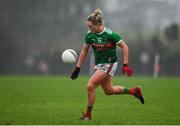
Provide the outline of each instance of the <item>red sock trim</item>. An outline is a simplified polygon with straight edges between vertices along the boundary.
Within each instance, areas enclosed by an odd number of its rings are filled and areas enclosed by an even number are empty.
[[[135,94],[135,89],[134,88],[130,88],[129,91],[130,94],[133,95]]]
[[[91,112],[86,112],[86,116],[91,116]]]

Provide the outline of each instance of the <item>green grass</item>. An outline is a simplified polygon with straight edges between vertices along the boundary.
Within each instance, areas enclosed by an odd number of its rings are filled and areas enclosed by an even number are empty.
[[[1,76],[0,79],[0,125],[7,124],[31,124],[29,125],[38,124],[76,124],[80,125],[85,124],[85,125],[90,124],[109,124],[113,125],[120,124],[180,124],[180,78],[161,78],[155,79],[143,77],[135,77],[131,78],[123,77],[114,77],[113,80],[114,85],[121,85],[127,87],[132,87],[136,85],[140,85],[142,87],[145,98],[145,104],[143,105],[136,99],[129,95],[122,95],[106,96],[100,87],[97,88],[96,102],[93,111],[93,119],[89,121],[85,121],[79,120],[82,111],[86,110],[86,96],[87,98],[86,89],[86,84],[88,80],[88,77],[79,76],[78,80],[73,81],[66,77],[50,77],[46,76],[42,77],[5,77]]]

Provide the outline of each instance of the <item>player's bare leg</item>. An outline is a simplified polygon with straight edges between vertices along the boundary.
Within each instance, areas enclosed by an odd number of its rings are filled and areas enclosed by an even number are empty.
[[[129,94],[133,95],[140,100],[143,105],[144,103],[144,99],[142,95],[142,92],[140,87],[130,88],[129,89],[122,86],[112,86],[112,77],[108,75],[107,76],[107,77],[103,80],[101,85],[106,95],[121,94]]]
[[[90,120],[91,118],[91,112],[95,101],[96,93],[95,88],[96,90],[96,88],[101,82],[105,77],[106,75],[106,73],[100,70],[96,70],[96,71],[92,76],[89,81],[87,85],[88,98],[87,105],[87,109],[85,113],[82,114],[84,115],[80,118],[83,120]]]
[[[112,86],[112,77],[106,74],[106,75],[105,79],[101,82],[101,86],[103,89],[106,95],[120,94],[123,93],[124,89],[124,87],[120,86]]]

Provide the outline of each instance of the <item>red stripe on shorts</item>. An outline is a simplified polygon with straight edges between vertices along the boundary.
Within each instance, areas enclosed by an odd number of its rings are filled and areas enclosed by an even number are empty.
[[[114,64],[112,64],[114,63],[110,64],[110,66],[107,71],[107,74],[109,74],[109,73],[112,69]]]

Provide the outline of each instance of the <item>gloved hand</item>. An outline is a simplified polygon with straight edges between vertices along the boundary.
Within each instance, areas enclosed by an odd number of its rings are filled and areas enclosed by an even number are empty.
[[[78,78],[78,75],[80,71],[80,68],[76,66],[74,69],[74,70],[71,75],[71,79],[74,80]]]
[[[125,73],[127,73],[128,76],[131,77],[133,73],[132,67],[131,69],[128,64],[124,64],[122,68],[123,75]]]

